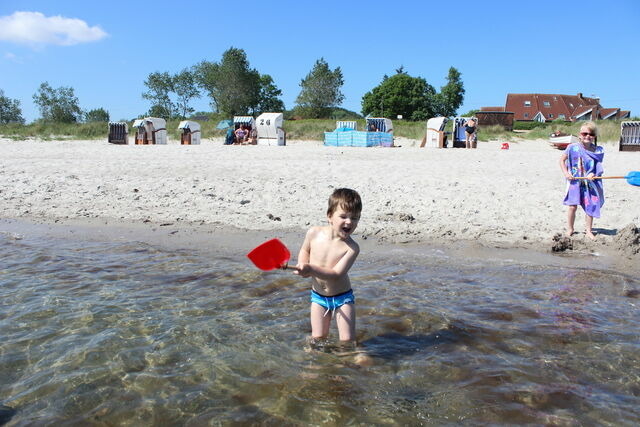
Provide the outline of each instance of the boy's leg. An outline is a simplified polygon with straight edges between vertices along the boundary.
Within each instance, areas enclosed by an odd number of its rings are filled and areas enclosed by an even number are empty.
[[[340,341],[355,341],[356,337],[355,332],[356,319],[355,306],[354,304],[344,304],[338,308],[335,312]]]
[[[326,338],[329,333],[330,324],[331,320],[331,313],[327,313],[325,317],[326,309],[320,305],[315,303],[311,303],[310,314],[311,325],[312,331],[312,338],[316,339],[321,338]]]

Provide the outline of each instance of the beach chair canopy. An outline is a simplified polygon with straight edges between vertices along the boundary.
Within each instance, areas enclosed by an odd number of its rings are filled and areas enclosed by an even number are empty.
[[[283,127],[283,113],[262,113],[257,119],[258,127],[269,127],[275,129]]]
[[[254,126],[255,122],[254,118],[251,116],[234,116],[233,121],[234,125],[244,124],[248,125],[252,127]]]
[[[152,125],[155,130],[165,129],[166,125],[166,121],[165,120],[161,118],[150,117],[146,117],[143,119],[138,119],[134,120],[132,127],[138,127],[143,126],[148,123]]]
[[[621,130],[619,144],[619,151],[640,151],[640,121],[625,121],[621,123]]]
[[[367,130],[376,129],[380,132],[393,132],[393,128],[391,120],[386,118],[376,118],[370,117],[372,118],[366,118],[367,126]]]
[[[147,122],[151,122],[151,123],[156,131],[161,130],[166,128],[166,120],[165,120],[161,118],[150,117],[146,117],[144,120]]]
[[[429,119],[427,122],[427,128],[429,129],[433,129],[437,131],[444,131],[448,120],[446,117],[436,117]]]
[[[336,130],[340,131],[357,130],[357,122],[355,121],[336,121]]]
[[[199,131],[200,129],[200,124],[196,122],[192,121],[181,121],[179,124],[178,129],[188,129],[192,131]]]

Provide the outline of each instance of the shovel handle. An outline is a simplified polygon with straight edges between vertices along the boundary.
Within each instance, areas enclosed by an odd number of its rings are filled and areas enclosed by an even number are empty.
[[[593,177],[593,179],[624,179],[627,177],[623,176],[596,176],[598,177]],[[572,177],[574,178],[569,178],[572,179],[590,179],[587,177]]]

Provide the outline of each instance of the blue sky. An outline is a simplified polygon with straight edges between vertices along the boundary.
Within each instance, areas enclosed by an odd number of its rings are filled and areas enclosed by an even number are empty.
[[[450,65],[461,71],[466,93],[460,113],[486,106],[504,105],[507,93],[554,93],[599,96],[604,107],[619,107],[640,116],[640,23],[640,0],[593,1],[458,1],[454,2],[416,1],[253,1],[231,2],[207,1],[59,1],[0,0],[0,87],[8,98],[20,100],[24,118],[29,122],[40,117],[31,97],[45,80],[53,87],[72,86],[82,109],[106,108],[113,120],[132,119],[149,110],[149,102],[141,98],[146,77],[153,71],[176,73],[203,60],[218,62],[229,47],[244,49],[251,67],[272,76],[288,109],[293,107],[303,79],[321,56],[332,69],[340,66],[344,77],[344,108],[360,112],[362,96],[401,66],[411,76],[424,78],[438,90],[444,83]],[[205,97],[191,104],[199,111],[212,111]]]

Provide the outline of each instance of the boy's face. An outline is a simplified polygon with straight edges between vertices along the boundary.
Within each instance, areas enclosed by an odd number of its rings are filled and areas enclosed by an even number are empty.
[[[350,212],[345,211],[341,206],[338,206],[331,216],[328,217],[330,226],[331,226],[333,232],[341,238],[344,239],[351,235],[355,230],[358,224],[360,217]]]

